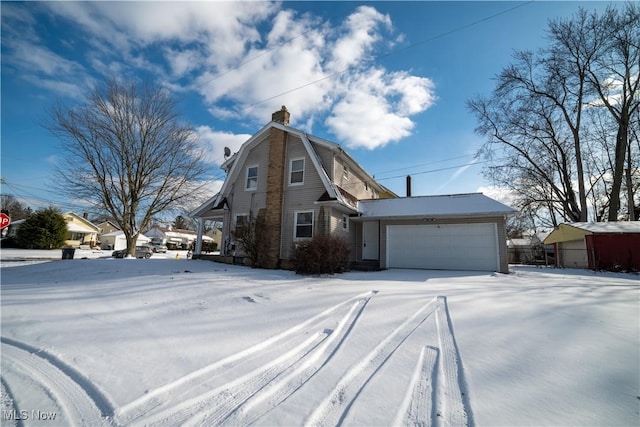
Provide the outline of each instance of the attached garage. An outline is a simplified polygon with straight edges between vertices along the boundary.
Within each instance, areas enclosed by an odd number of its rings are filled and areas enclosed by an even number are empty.
[[[413,268],[455,270],[499,271],[499,265],[497,230],[496,223],[462,224],[420,225],[387,225],[387,268]]]
[[[361,245],[357,249],[356,259],[368,263],[377,259],[380,268],[398,268],[508,272],[505,224],[506,216],[515,213],[513,209],[479,193],[467,194],[368,200],[359,202],[358,209],[362,214],[353,221],[362,222]],[[377,252],[378,258],[372,257]]]

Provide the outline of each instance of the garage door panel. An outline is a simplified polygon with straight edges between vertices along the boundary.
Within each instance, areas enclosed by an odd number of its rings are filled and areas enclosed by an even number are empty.
[[[411,268],[495,271],[498,267],[496,228],[492,223],[483,224],[411,225],[387,225],[387,266],[391,268]]]

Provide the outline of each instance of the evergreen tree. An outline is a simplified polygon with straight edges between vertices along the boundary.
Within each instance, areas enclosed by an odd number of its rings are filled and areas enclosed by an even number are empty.
[[[39,249],[52,249],[61,248],[64,244],[67,233],[67,224],[65,219],[59,210],[50,207],[36,212],[27,218],[21,225],[17,232],[17,238],[19,245],[26,248]]]

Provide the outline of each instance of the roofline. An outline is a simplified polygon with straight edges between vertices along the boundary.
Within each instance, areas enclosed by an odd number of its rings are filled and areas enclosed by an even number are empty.
[[[193,210],[189,212],[188,216],[191,217],[200,217],[200,215],[208,210],[212,209],[213,206],[217,205],[217,198],[219,197],[220,193],[221,192],[219,192],[215,194],[215,195],[208,199],[198,207]]]
[[[398,198],[405,199],[409,199],[432,198],[456,197],[458,197],[478,195],[482,195],[486,197],[483,192],[473,192],[471,193],[459,193],[439,195],[424,195],[420,196],[400,197]],[[378,201],[387,200],[389,199],[361,199],[360,202]],[[502,202],[497,202],[500,203]]]
[[[397,198],[397,194],[378,182],[369,172],[364,169],[360,163],[355,160],[341,145],[316,136],[311,135],[307,134],[310,141],[320,144],[334,152],[336,152],[345,157],[358,169],[361,174],[368,178],[369,182],[378,187],[381,192],[388,192]]]
[[[95,231],[99,233],[100,231],[100,227],[99,227],[95,224],[79,215],[71,211],[63,213],[63,215],[71,215],[79,219],[87,225],[92,228],[96,230]]]
[[[435,214],[413,215],[395,215],[373,216],[364,216],[360,215],[351,219],[353,220],[363,222],[371,221],[388,220],[424,220],[426,221],[433,220],[433,221],[452,218],[452,219],[473,218],[503,218],[512,214],[511,213],[498,211],[496,212],[468,213],[453,213]]]

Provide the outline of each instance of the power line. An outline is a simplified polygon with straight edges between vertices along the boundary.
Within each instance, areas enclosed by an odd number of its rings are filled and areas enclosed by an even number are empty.
[[[373,173],[372,175],[376,176],[382,174],[415,168],[417,167],[429,165],[438,163],[442,163],[453,160],[475,156],[475,154],[470,154],[466,155],[458,156],[440,160],[437,160],[429,162],[417,164],[412,165],[400,168],[393,169],[380,172]]]
[[[271,100],[332,78],[345,73],[350,70],[365,63],[370,63],[413,48],[466,29],[497,17],[534,2],[534,0],[530,0],[510,8],[464,25],[444,32],[428,38],[391,51],[373,58],[363,61],[360,63],[349,67],[316,80],[291,89],[269,97],[245,106],[242,110],[246,110]]]

